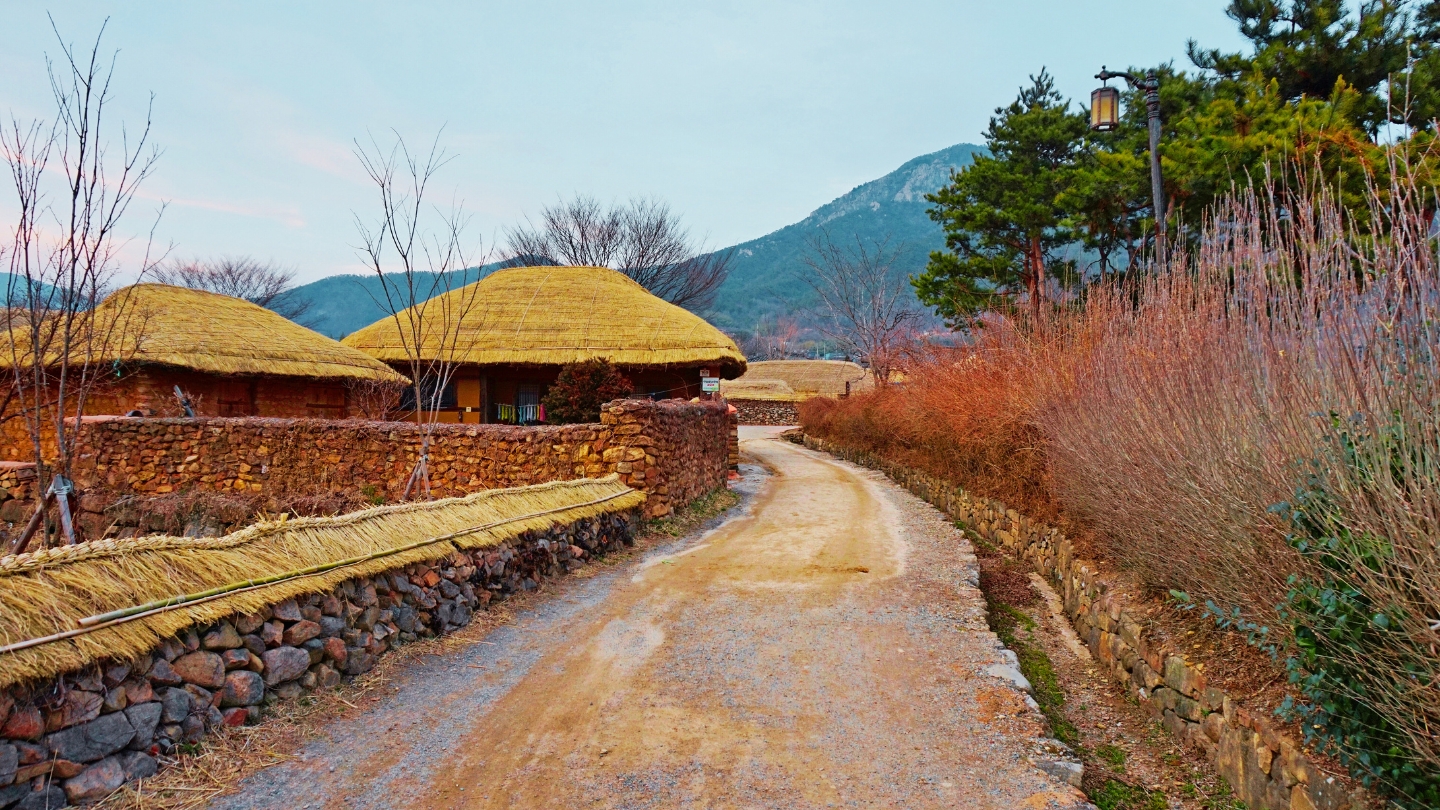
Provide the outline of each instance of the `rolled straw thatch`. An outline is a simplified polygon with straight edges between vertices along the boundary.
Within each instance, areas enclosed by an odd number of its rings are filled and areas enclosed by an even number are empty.
[[[461,498],[380,507],[340,516],[261,523],[220,538],[155,537],[98,541],[0,558],[0,647],[77,629],[82,619],[159,600],[386,551],[457,533],[453,538],[319,573],[264,585],[19,650],[0,653],[0,688],[25,680],[49,677],[101,660],[123,660],[143,654],[187,627],[257,610],[297,595],[326,591],[346,580],[445,556],[455,551],[498,544],[524,532],[639,507],[646,497],[611,477],[558,482],[513,489],[483,491]]]
[[[92,347],[94,362],[153,363],[214,374],[233,375],[268,375],[339,379],[351,378],[403,383],[408,380],[375,358],[297,324],[272,311],[242,299],[209,292],[161,284],[146,283],[122,288],[95,307]],[[12,356],[7,346],[0,354],[0,366],[8,366]]]
[[[701,318],[654,295],[619,271],[592,267],[529,267],[498,270],[474,285],[451,292],[422,306],[425,318],[441,318],[465,308],[459,302],[473,296],[473,303],[459,325],[456,363],[562,365],[601,357],[625,366],[714,365],[721,377],[732,378],[744,372],[746,360],[733,341]],[[343,343],[387,362],[402,363],[409,359],[394,318],[387,317],[346,337]],[[431,337],[451,333],[437,325],[424,329]],[[438,340],[422,341],[422,347],[436,353]]]
[[[760,381],[781,381],[788,385],[797,395],[797,400],[815,396],[843,396],[846,392],[846,382],[850,383],[850,392],[855,393],[873,388],[873,378],[868,370],[852,362],[829,360],[783,360],[779,361],[762,361],[751,363],[746,372],[735,383],[747,384]],[[722,392],[735,398],[755,398],[727,391],[727,384],[722,383]]]

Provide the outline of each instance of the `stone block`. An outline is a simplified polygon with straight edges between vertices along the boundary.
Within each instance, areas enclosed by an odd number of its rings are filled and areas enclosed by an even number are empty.
[[[221,656],[212,652],[202,651],[190,653],[181,657],[174,662],[174,669],[186,683],[209,689],[216,689],[224,685],[226,666]]]
[[[67,794],[58,786],[52,783],[38,790],[28,792],[11,810],[52,810],[65,806],[68,802]]]
[[[283,644],[290,646],[298,646],[320,635],[321,627],[318,623],[308,620],[302,620],[288,627],[283,634]]]
[[[294,599],[287,599],[273,606],[272,611],[274,618],[287,622],[298,622],[303,620],[304,618],[297,603]]]
[[[190,714],[191,702],[189,694],[181,688],[168,688],[160,693],[163,721],[167,723],[180,723]]]
[[[125,747],[135,737],[135,732],[124,712],[101,716],[93,721],[49,734],[44,739],[44,743],[55,757],[80,762],[94,762]]]
[[[242,646],[241,634],[228,622],[222,622],[221,624],[205,633],[202,638],[201,645],[205,650],[215,651],[236,649]]]
[[[13,745],[0,743],[0,786],[7,785],[12,781],[19,766],[19,750]]]
[[[246,670],[238,670],[227,674],[220,696],[220,707],[242,707],[259,704],[263,700],[265,683],[259,674]]]
[[[159,702],[150,702],[128,707],[125,711],[126,716],[135,732],[135,736],[129,744],[130,748],[141,750],[149,748],[153,742],[155,731],[164,712],[163,704]]]
[[[305,650],[295,647],[284,646],[268,651],[261,657],[264,665],[264,683],[269,687],[298,678],[307,670],[310,664],[309,655]]]
[[[1177,715],[1190,722],[1197,723],[1202,719],[1202,711],[1199,702],[1188,697],[1180,696],[1176,702],[1175,709]]]
[[[117,755],[125,774],[125,781],[147,778],[156,774],[158,770],[158,764],[152,756],[140,751],[132,751]]]
[[[104,699],[101,695],[76,689],[68,691],[58,706],[46,712],[45,725],[47,731],[55,731],[95,719],[101,714]]]
[[[98,801],[118,789],[125,780],[124,767],[118,757],[107,757],[90,766],[78,775],[65,781],[63,787],[66,798],[71,802],[79,804]]]

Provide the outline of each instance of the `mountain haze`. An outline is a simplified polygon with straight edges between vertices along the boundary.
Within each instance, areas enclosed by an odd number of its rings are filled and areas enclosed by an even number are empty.
[[[814,294],[803,278],[810,271],[804,261],[813,240],[826,232],[834,242],[853,245],[857,236],[868,246],[888,237],[891,247],[903,246],[902,267],[909,273],[921,272],[931,251],[944,248],[943,230],[928,217],[925,196],[947,184],[952,171],[970,164],[976,154],[985,154],[984,147],[963,143],[910,160],[888,175],[861,185],[817,209],[801,221],[751,241],[735,245],[731,272],[708,316],[720,328],[734,332],[752,331],[762,319],[797,311],[814,304]]]
[[[800,311],[814,304],[814,294],[803,278],[809,270],[804,261],[813,240],[826,232],[834,242],[853,245],[857,236],[868,246],[888,238],[891,247],[903,246],[902,268],[908,273],[917,273],[924,268],[929,253],[944,246],[943,232],[926,214],[929,205],[923,197],[947,184],[951,171],[970,164],[985,148],[969,144],[960,144],[912,159],[884,177],[863,184],[815,210],[803,220],[756,239],[735,245],[729,278],[721,288],[711,310],[703,314],[717,326],[739,336],[754,330],[763,319]],[[336,275],[295,288],[286,299],[309,299],[312,303],[305,317],[306,326],[338,339],[387,315],[376,301],[381,288],[374,275]],[[457,272],[451,288],[482,278],[495,268],[494,264]],[[429,286],[430,274],[423,274],[422,286]]]

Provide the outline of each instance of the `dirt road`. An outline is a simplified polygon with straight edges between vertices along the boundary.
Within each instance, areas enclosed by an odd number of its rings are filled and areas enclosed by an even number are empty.
[[[685,540],[605,575],[562,583],[557,596],[471,647],[407,671],[396,693],[355,719],[335,723],[296,760],[264,771],[214,806],[228,808],[376,807],[735,808],[885,807],[1032,808],[1083,806],[1081,795],[1031,765],[1041,727],[1021,692],[991,673],[1004,660],[985,624],[968,543],[934,510],[875,475],[775,439],[750,438],[741,446],[768,471],[750,470],[745,512],[702,536]]]

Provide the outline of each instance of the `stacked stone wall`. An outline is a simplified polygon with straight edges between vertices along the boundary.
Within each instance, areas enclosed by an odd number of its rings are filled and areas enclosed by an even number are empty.
[[[808,435],[800,437],[805,446],[878,470],[967,527],[973,533],[1032,566],[1060,593],[1068,619],[1104,670],[1140,702],[1174,737],[1205,755],[1250,810],[1339,810],[1372,806],[1364,792],[1348,792],[1340,781],[1318,769],[1293,740],[1278,732],[1266,719],[1239,707],[1231,696],[1207,683],[1201,662],[1189,662],[1181,651],[1164,648],[1147,634],[1143,619],[1126,610],[1092,564],[1075,558],[1072,545],[1058,530],[1036,523],[997,501],[974,498],[953,483]]]
[[[450,632],[469,623],[477,611],[509,594],[536,589],[541,579],[577,569],[594,556],[631,543],[638,513],[621,511],[521,535],[507,542],[344,582],[331,591],[280,602],[261,611],[186,630],[138,660],[108,662],[41,682],[0,689],[0,810],[35,810],[99,801],[126,782],[156,774],[160,758],[218,728],[256,722],[270,705],[338,684],[373,668],[378,658],[399,645]]]
[[[759,400],[729,399],[730,404],[736,408],[740,425],[791,426],[800,424],[796,402]]]
[[[403,499],[407,480],[421,452],[425,430],[414,423],[309,419],[219,418],[87,418],[72,476],[82,494],[80,524],[90,538],[109,532],[127,535],[163,529],[145,524],[145,506],[160,497],[220,495],[231,512],[197,531],[218,535],[258,510],[336,511]],[[732,422],[724,402],[618,400],[603,406],[600,424],[525,427],[448,424],[434,426],[428,451],[433,497],[460,496],[480,490],[617,474],[626,484],[647,493],[646,516],[658,518],[726,483]],[[12,464],[16,471],[0,470],[0,521],[22,524],[33,507],[30,491],[18,477],[34,469]]]

